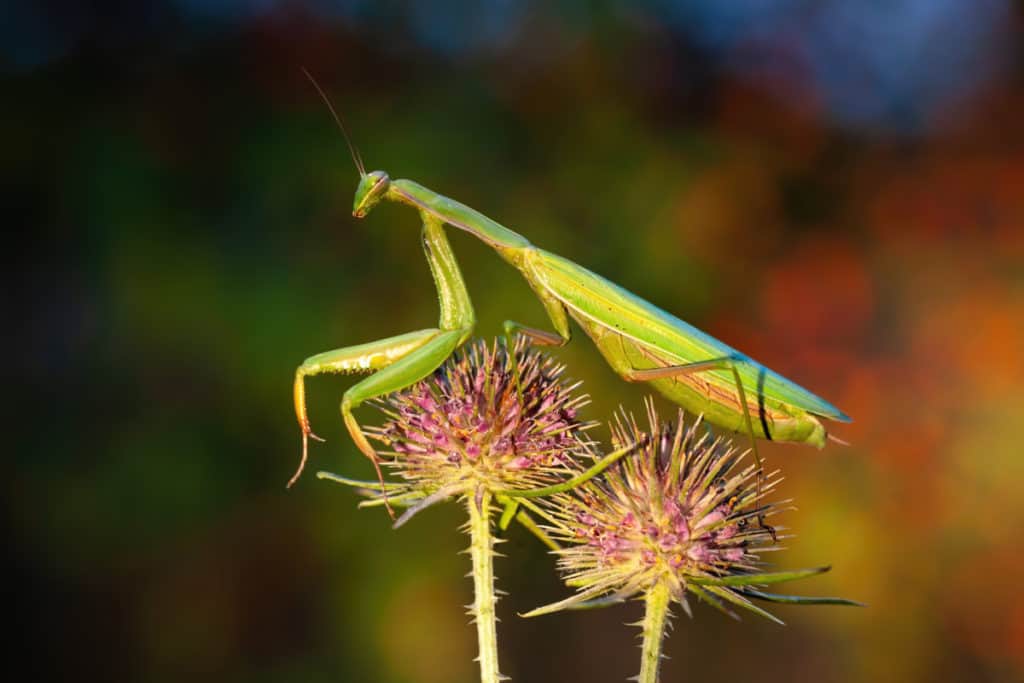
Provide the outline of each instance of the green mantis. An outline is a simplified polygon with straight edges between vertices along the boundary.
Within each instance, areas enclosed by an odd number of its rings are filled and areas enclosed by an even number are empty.
[[[353,217],[363,219],[383,200],[411,206],[420,216],[422,246],[436,285],[440,308],[438,326],[355,346],[341,348],[310,357],[296,369],[294,388],[295,411],[302,433],[302,463],[289,485],[297,479],[308,457],[308,438],[319,439],[311,430],[306,411],[305,378],[324,373],[373,373],[344,392],[340,410],[352,439],[380,472],[377,455],[353,416],[353,410],[366,401],[407,387],[428,376],[471,337],[475,324],[475,312],[443,227],[447,225],[468,232],[484,242],[523,276],[543,306],[554,331],[539,330],[509,320],[504,324],[506,335],[523,334],[536,344],[563,345],[571,340],[570,318],[588,335],[613,370],[626,381],[648,383],[673,402],[724,429],[749,433],[756,453],[756,439],[806,443],[822,448],[828,436],[821,419],[849,422],[849,418],[836,407],[729,346],[610,281],[565,258],[536,247],[524,237],[467,206],[407,179],[392,179],[385,171],[366,172],[359,154],[349,141],[350,150],[361,178],[354,196]],[[344,133],[344,127],[328,101],[330,108]]]

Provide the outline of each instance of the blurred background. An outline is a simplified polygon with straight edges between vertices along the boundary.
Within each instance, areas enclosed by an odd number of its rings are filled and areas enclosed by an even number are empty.
[[[29,680],[458,682],[475,680],[475,636],[462,607],[471,600],[459,507],[438,505],[396,532],[381,509],[357,511],[355,494],[311,476],[319,468],[366,478],[373,472],[345,433],[336,409],[350,377],[310,380],[311,423],[328,443],[314,445],[306,477],[285,491],[301,451],[290,398],[294,367],[309,354],[434,325],[437,305],[411,210],[385,205],[361,223],[349,216],[357,175],[326,108],[299,69],[314,72],[345,115],[367,163],[452,196],[712,333],[835,403],[856,420],[833,429],[850,447],[766,446],[798,508],[783,521],[799,535],[773,559],[780,569],[832,563],[834,571],[790,590],[864,600],[869,608],[778,608],[786,628],[749,618],[737,624],[704,605],[674,623],[662,680],[1003,681],[1024,679],[1024,448],[1024,64],[1021,3],[1008,0],[740,1],[399,3],[353,0],[170,0],[147,3],[12,2],[0,28],[3,181],[9,203],[9,364],[18,416],[9,435],[5,498],[12,542],[9,589]],[[517,613],[566,595],[541,545],[514,528],[500,560],[502,670],[517,681],[621,681],[637,672],[637,605],[523,621]],[[493,337],[506,317],[546,327],[544,312],[518,274],[468,235],[450,232],[479,315],[478,335]],[[619,404],[638,411],[646,391],[618,380],[581,333],[555,353],[594,398],[586,417],[605,420]]]

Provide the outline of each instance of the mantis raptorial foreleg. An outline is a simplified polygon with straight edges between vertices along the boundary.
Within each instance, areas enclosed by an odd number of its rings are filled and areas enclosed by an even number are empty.
[[[470,332],[472,328],[465,328],[447,331],[439,331],[419,348],[413,351],[350,388],[344,394],[340,409],[347,428],[354,441],[361,451],[377,465],[376,452],[367,440],[351,411],[365,401],[401,390],[427,377],[450,357]]]
[[[437,289],[441,312],[439,326],[365,344],[335,350],[311,357],[297,369],[294,388],[295,411],[302,431],[303,447],[302,461],[289,486],[296,480],[301,473],[308,456],[308,438],[317,438],[311,431],[306,408],[304,381],[306,377],[324,373],[377,372],[345,391],[341,404],[341,412],[348,431],[359,449],[373,462],[378,478],[382,481],[377,455],[352,414],[352,410],[368,400],[403,389],[430,375],[470,337],[475,323],[475,315],[459,269],[443,231],[442,223],[424,212],[422,238],[424,249]]]
[[[373,463],[379,480],[382,476],[377,456],[351,411],[367,400],[402,389],[429,375],[449,357],[458,346],[462,337],[468,335],[469,330],[463,329],[445,331],[436,328],[423,330],[369,343],[323,353],[308,359],[297,369],[294,390],[296,413],[303,433],[303,453],[299,467],[287,485],[292,486],[300,475],[308,458],[308,438],[322,440],[311,431],[305,407],[305,377],[328,373],[366,372],[377,370],[374,374],[350,388],[343,396],[341,411],[345,425],[358,448]]]
[[[287,485],[292,486],[303,470],[308,457],[308,438],[323,440],[312,432],[306,407],[305,390],[305,377],[326,374],[371,372],[382,369],[402,358],[420,349],[443,331],[433,328],[409,333],[373,342],[334,350],[315,355],[305,360],[296,370],[294,386],[294,399],[296,415],[302,431],[302,459],[298,469]],[[367,453],[354,433],[353,437],[362,452]],[[368,455],[376,466],[376,457]],[[345,394],[345,400],[349,399],[351,390]]]

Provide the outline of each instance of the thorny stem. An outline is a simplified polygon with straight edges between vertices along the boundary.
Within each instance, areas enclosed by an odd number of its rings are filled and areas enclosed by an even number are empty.
[[[643,637],[640,673],[636,679],[637,683],[657,683],[661,654],[661,648],[671,600],[669,588],[665,581],[659,581],[647,593],[645,597],[645,615],[642,623]]]
[[[472,571],[474,583],[474,601],[472,611],[477,627],[481,683],[498,683],[502,678],[498,669],[498,661],[493,559],[493,543],[490,526],[490,509],[492,494],[483,488],[477,495],[467,494],[467,504],[470,520],[469,524],[471,540],[470,552],[472,560]]]

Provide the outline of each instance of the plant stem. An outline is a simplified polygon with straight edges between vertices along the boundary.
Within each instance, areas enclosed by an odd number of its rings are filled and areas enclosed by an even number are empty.
[[[484,490],[481,495],[467,495],[467,504],[470,520],[472,571],[474,583],[474,594],[473,613],[477,627],[481,683],[499,683],[501,676],[498,669],[498,661],[493,560],[493,540],[490,527],[490,507],[492,495],[489,491]]]
[[[645,616],[642,624],[643,632],[643,637],[641,661],[641,669],[636,683],[657,683],[661,656],[661,648],[670,605],[670,594],[669,587],[664,581],[660,581],[648,591],[645,597]]]

